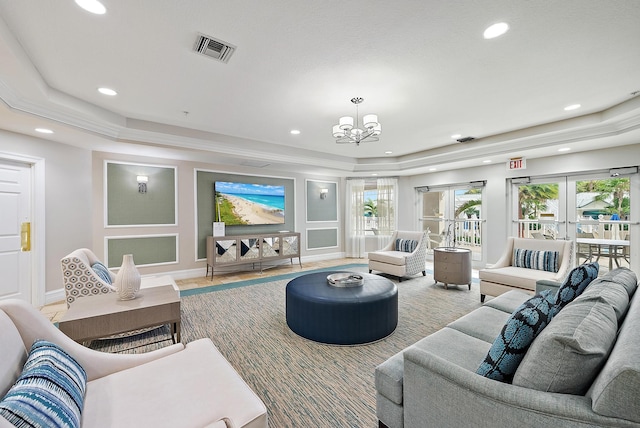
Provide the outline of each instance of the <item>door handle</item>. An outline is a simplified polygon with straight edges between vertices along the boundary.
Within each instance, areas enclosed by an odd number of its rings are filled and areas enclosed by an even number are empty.
[[[31,249],[31,233],[30,222],[23,222],[21,225],[21,251],[25,252],[29,252]]]

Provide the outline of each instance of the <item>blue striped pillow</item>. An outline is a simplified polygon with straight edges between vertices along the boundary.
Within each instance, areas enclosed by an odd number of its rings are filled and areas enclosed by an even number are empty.
[[[100,262],[95,262],[91,267],[98,277],[108,284],[112,285],[112,280],[109,272],[105,265]]]
[[[408,252],[410,253],[414,251],[417,247],[418,243],[416,240],[406,239],[396,239],[395,246],[395,250],[397,251]]]
[[[520,249],[514,249],[513,266],[518,267],[540,270],[551,272],[558,272],[559,268],[559,252],[555,251],[544,251]]]
[[[5,396],[0,403],[0,415],[16,426],[28,428],[33,427],[41,428],[60,427],[79,427],[86,386],[86,374],[84,370],[74,359],[58,346],[45,340],[38,340],[33,344],[21,375]]]

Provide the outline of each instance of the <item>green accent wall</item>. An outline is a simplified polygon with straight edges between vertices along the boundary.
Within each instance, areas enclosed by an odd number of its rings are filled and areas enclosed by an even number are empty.
[[[136,266],[162,263],[177,263],[177,236],[171,235],[169,236],[157,236],[126,238],[110,238],[107,240],[108,268],[116,268],[122,265],[123,254],[133,254],[134,262]]]
[[[108,162],[106,166],[107,200],[107,225],[113,226],[118,225],[171,225],[176,223],[176,170],[172,167],[162,167]],[[145,194],[138,191],[137,175],[144,175],[148,177],[147,190]]]
[[[197,221],[197,259],[206,259],[206,237],[212,235],[212,231],[214,219],[214,182],[219,181],[237,182],[285,186],[285,223],[273,225],[247,225],[225,226],[225,236],[238,235],[267,232],[290,231],[295,231],[295,196],[294,179],[231,174],[227,173],[207,171],[196,171],[196,199]]]
[[[334,247],[338,246],[338,228],[328,228],[326,229],[307,229],[307,249],[314,249]]]
[[[311,222],[316,221],[338,221],[337,192],[337,184],[334,182],[327,182],[311,180],[306,180],[306,209],[307,221]],[[329,191],[325,199],[320,199],[320,189],[326,188]]]

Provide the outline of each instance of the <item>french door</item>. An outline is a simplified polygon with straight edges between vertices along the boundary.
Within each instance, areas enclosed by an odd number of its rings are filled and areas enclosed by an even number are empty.
[[[427,231],[429,240],[429,249],[444,246],[449,247],[453,246],[470,249],[472,253],[472,260],[479,262],[484,261],[483,240],[483,228],[484,224],[482,195],[484,182],[476,186],[472,185],[465,185],[428,188],[424,187],[416,189],[420,196],[421,214],[419,218],[422,230]]]
[[[533,239],[568,239],[574,241],[574,265],[592,261],[598,261],[601,274],[620,266],[638,269],[639,263],[631,256],[637,252],[640,234],[638,190],[640,181],[637,171],[624,175],[603,171],[588,174],[552,177],[513,179],[511,191],[513,227],[512,233],[516,236]]]

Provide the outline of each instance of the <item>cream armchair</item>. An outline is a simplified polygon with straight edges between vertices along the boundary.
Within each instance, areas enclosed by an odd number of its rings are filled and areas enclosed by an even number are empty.
[[[572,266],[572,259],[573,241],[564,240],[530,239],[509,237],[503,255],[495,264],[479,271],[481,303],[485,300],[485,295],[496,296],[511,290],[517,289],[534,294],[536,290],[536,281],[541,280],[548,280],[560,283],[568,273]],[[559,269],[555,272],[519,266],[521,264],[514,260],[514,253],[516,249],[552,252],[558,252],[557,265]]]
[[[138,354],[110,354],[89,349],[67,337],[36,309],[24,301],[9,299],[0,301],[0,392],[0,400],[18,379],[22,371],[30,349],[35,340],[42,339],[53,343],[74,359],[86,371],[86,388],[81,406],[80,425],[84,427],[204,427],[227,428],[268,428],[267,410],[264,404],[222,355],[209,338],[198,339],[187,344],[178,343],[150,352]],[[55,389],[54,394],[72,386],[72,382],[63,382]],[[4,417],[0,416],[0,427],[13,426]],[[47,393],[50,384],[43,382],[36,386]],[[46,373],[55,373],[53,365],[49,364],[50,370]],[[34,412],[33,408],[27,407],[24,412]]]
[[[95,268],[96,263],[102,264],[93,252],[86,248],[81,248],[74,251],[61,259],[61,262],[67,307],[77,298],[92,295],[109,293],[116,291],[115,284],[115,275],[106,268],[102,269],[102,274],[105,276],[104,280],[97,272],[101,269]],[[172,285],[176,292],[180,291],[172,277],[168,275],[163,275],[159,276],[142,277],[140,288],[146,288],[163,285]],[[107,276],[110,281],[105,280]]]
[[[369,274],[374,270],[393,275],[398,277],[400,282],[404,276],[410,276],[422,272],[423,276],[426,276],[426,254],[428,246],[428,238],[426,232],[400,231],[396,231],[392,236],[390,241],[385,247],[378,251],[368,253],[369,265]]]

